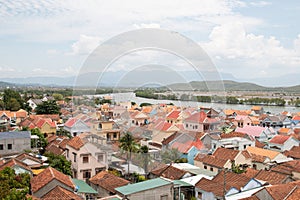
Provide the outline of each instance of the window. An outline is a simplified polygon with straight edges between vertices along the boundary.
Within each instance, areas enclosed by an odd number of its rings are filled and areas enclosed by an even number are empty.
[[[134,124],[134,120],[132,120],[132,124]]]
[[[117,133],[113,133],[113,138],[117,138]]]
[[[195,125],[195,129],[198,129],[198,125]]]
[[[77,158],[77,154],[73,152],[74,160],[72,161],[76,162]]]
[[[188,128],[188,124],[186,124],[186,128]]]
[[[88,163],[89,161],[89,157],[87,156],[83,156],[83,163]]]
[[[204,169],[207,169],[207,167],[208,166],[204,165]]]
[[[85,170],[84,172],[83,170],[83,178],[88,179],[86,178],[91,178],[91,172],[89,170]]]
[[[97,158],[98,158],[98,162],[103,162],[104,159],[104,155],[103,154],[99,154]]]
[[[161,195],[160,198],[160,200],[168,200],[168,195]]]
[[[0,144],[0,150],[3,150],[4,148],[3,144]]]
[[[210,171],[214,172],[213,171],[213,167],[210,167]]]
[[[247,145],[244,145],[244,149],[246,149]]]
[[[7,147],[10,151],[12,148],[12,144],[8,144]]]

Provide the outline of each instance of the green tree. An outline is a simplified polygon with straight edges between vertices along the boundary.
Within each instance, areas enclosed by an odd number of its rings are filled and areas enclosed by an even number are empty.
[[[131,133],[127,132],[120,138],[120,143],[119,148],[120,146],[121,150],[126,151],[128,167],[128,176],[130,171],[130,167],[131,157],[133,152],[137,152],[138,148],[138,146],[136,142],[135,142],[133,137]]]
[[[9,89],[5,89],[4,91],[3,98],[4,106],[6,110],[9,110],[16,111],[23,107],[24,102],[19,93],[19,92]]]
[[[153,105],[150,103],[142,103],[141,102],[140,107]]]
[[[35,110],[37,114],[58,114],[60,113],[60,109],[58,105],[57,105],[55,101],[45,101],[40,104],[38,105],[37,106]]]
[[[43,155],[47,157],[48,157],[48,162],[50,166],[67,175],[72,175],[71,164],[71,162],[66,159],[63,155],[55,155],[55,154],[51,152],[47,152]]]
[[[162,162],[167,164],[170,163],[175,162],[180,159],[181,155],[181,153],[177,150],[179,149],[173,148],[171,149],[167,149],[163,151],[162,150],[161,159],[162,157]]]
[[[0,199],[9,200],[16,200],[27,199],[25,194],[28,194],[30,190],[30,175],[27,173],[21,173],[17,175],[14,170],[14,169],[7,167],[0,171]]]
[[[63,100],[63,95],[59,93],[53,93],[52,95],[55,100],[58,101]]]
[[[40,129],[36,128],[35,128],[31,130],[31,135],[37,135],[39,137],[38,141],[34,140],[31,140],[31,148],[35,148],[36,147],[40,148],[44,148],[46,147],[48,143],[43,133],[41,133]]]

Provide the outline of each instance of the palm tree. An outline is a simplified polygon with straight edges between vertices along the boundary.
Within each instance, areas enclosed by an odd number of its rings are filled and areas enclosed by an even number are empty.
[[[131,133],[127,132],[120,138],[120,143],[119,148],[120,146],[121,150],[126,151],[127,155],[128,169],[128,176],[129,174],[129,169],[131,160],[131,156],[132,152],[136,152],[138,148],[138,146],[136,142],[135,142],[133,137]]]

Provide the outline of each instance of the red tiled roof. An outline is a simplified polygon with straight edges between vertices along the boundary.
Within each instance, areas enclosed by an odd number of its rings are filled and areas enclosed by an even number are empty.
[[[83,200],[83,198],[82,198],[76,194],[59,186],[57,186],[54,188],[42,197],[41,200]]]
[[[204,123],[205,119],[207,118],[207,114],[203,111],[199,112],[197,112],[192,115],[186,119],[184,120],[188,122],[199,123]]]
[[[55,145],[53,144],[51,144],[47,146],[46,149],[47,152],[50,152],[56,155],[61,155],[65,152],[64,151]]]
[[[115,188],[123,186],[128,184],[129,182],[129,181],[114,175],[106,171],[102,171],[100,172],[88,180],[92,183],[101,187],[110,192],[115,193],[117,193],[116,192]]]
[[[207,155],[199,154],[193,159],[196,161],[198,161],[208,165],[216,167],[221,169],[222,168],[223,168],[226,163],[227,163],[229,159],[223,160],[211,155]]]
[[[291,161],[290,161],[282,163],[281,164],[271,168],[271,171],[278,172],[282,174],[292,175],[293,171],[294,172],[300,173],[300,160],[293,160]]]
[[[298,185],[285,199],[286,200],[299,200],[300,194],[300,189]]]
[[[84,146],[85,143],[81,137],[77,136],[74,137],[67,142],[67,146],[68,145],[77,150],[78,150],[83,146]]]
[[[166,117],[166,118],[171,119],[178,119],[178,118],[180,115],[181,111],[173,110],[175,111],[170,112]]]
[[[256,176],[254,178],[259,180],[266,181],[271,184],[274,185],[284,183],[284,182],[287,178],[287,175],[281,174],[276,172],[264,170],[260,170]]]
[[[54,179],[55,179],[69,187],[73,189],[75,189],[75,187],[70,177],[62,173],[51,167],[48,167],[36,176],[31,179],[31,188],[33,193],[37,192],[38,191],[45,186],[51,181]]]
[[[28,170],[28,171],[32,172],[30,167],[28,165],[21,161],[17,159],[13,158],[11,159],[0,166],[0,171],[4,169],[5,167],[9,167],[11,168],[15,166],[19,166],[23,168],[24,169]]]
[[[297,115],[293,117],[292,120],[300,121],[300,116]]]
[[[269,142],[270,143],[279,144],[283,144],[291,137],[287,135],[277,135],[273,137]]]
[[[286,198],[284,197],[286,197],[294,191],[295,187],[300,186],[300,181],[294,181],[296,182],[291,182],[286,184],[272,185],[274,186],[266,187],[265,189],[274,200],[281,200]]]
[[[157,176],[162,176],[162,177],[174,180],[178,180],[182,178],[187,172],[187,171],[180,169],[177,168],[171,165],[166,165],[164,164],[151,171],[151,173]]]
[[[300,159],[300,146],[295,146],[293,147],[289,151],[285,151],[284,154],[285,155],[292,158],[296,159]]]
[[[240,153],[240,151],[231,149],[223,148],[217,148],[215,152],[213,153],[213,157],[214,156],[219,159],[228,160],[228,159],[231,160],[235,160],[236,156]]]
[[[172,134],[168,137],[166,138],[162,141],[162,142],[163,145],[167,145],[168,144],[172,141],[177,137],[183,133],[176,132]]]
[[[182,143],[178,142],[177,141],[172,144],[172,148],[178,149],[179,152],[184,153],[188,153],[188,152],[193,146],[199,150],[200,150],[204,147],[203,146],[202,142],[198,139],[197,141],[187,141],[186,143]]]
[[[230,133],[221,133],[220,136],[223,140],[223,138],[228,138],[239,137],[244,138],[245,137],[245,133],[237,132],[232,132]]]
[[[68,121],[64,123],[64,126],[69,127],[73,127],[75,123],[76,123],[78,119],[74,118],[71,118],[67,120]]]

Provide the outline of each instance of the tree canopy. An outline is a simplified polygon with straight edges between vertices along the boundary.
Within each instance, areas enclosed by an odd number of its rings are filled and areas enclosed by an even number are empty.
[[[57,105],[55,101],[44,101],[40,104],[36,106],[38,107],[35,108],[36,113],[39,114],[58,114],[60,113],[60,109],[58,105]]]
[[[25,195],[29,193],[30,185],[30,175],[27,173],[21,173],[17,175],[14,170],[14,169],[7,167],[6,168],[0,171],[0,199],[9,200],[16,200],[27,199]]]
[[[56,154],[49,152],[47,152],[43,155],[47,157],[48,157],[48,161],[50,166],[63,173],[67,175],[72,175],[71,164],[71,162],[66,159],[63,155],[54,155]]]
[[[7,110],[15,111],[19,110],[19,109],[24,107],[24,102],[19,93],[19,92],[9,89],[5,89],[4,92],[3,96],[3,100],[4,108]]]

